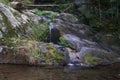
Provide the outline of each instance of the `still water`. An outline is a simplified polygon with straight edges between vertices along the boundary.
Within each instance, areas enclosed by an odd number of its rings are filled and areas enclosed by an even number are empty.
[[[39,67],[23,65],[0,65],[0,80],[120,80],[120,64],[116,63],[116,64],[105,66],[101,66],[94,68],[89,68],[73,67]]]

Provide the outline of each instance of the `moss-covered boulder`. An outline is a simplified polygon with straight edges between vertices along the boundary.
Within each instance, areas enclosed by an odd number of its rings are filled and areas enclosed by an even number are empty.
[[[65,65],[66,63],[66,62],[63,56],[64,56],[63,54],[57,51],[53,44],[45,43],[41,43],[34,41],[27,41],[23,40],[25,41],[21,41],[21,46],[11,47],[4,46],[0,46],[0,63],[7,63],[18,64],[22,64],[37,65],[43,66],[46,65]]]
[[[83,47],[79,53],[77,53],[77,57],[81,63],[85,64],[89,66],[102,65],[110,64],[116,62],[117,60],[118,54],[117,56],[114,52],[114,54],[110,52],[100,49],[96,48],[93,48]]]

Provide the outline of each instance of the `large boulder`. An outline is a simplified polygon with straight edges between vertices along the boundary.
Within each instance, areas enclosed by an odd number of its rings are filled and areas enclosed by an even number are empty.
[[[37,65],[41,66],[48,65],[65,65],[67,64],[67,60],[66,57],[65,57],[67,53],[61,50],[60,50],[60,46],[59,49],[58,46],[54,46],[54,44],[45,43],[41,42],[40,43],[35,41],[21,41],[22,44],[20,45],[22,46],[14,47],[0,46],[0,63],[5,63],[18,64],[22,64]],[[63,47],[62,49],[64,49]],[[58,50],[60,51],[56,51]]]
[[[96,48],[82,47],[81,51],[79,52],[74,52],[73,50],[69,49],[70,60],[72,64],[77,65],[85,66],[89,67],[99,65],[106,65],[111,64],[117,62],[119,62],[119,56],[116,54],[106,51],[102,49]]]
[[[79,52],[80,51],[82,47],[88,47],[95,48],[96,46],[96,48],[100,46],[95,42],[92,42],[88,40],[82,39],[81,39],[78,37],[74,35],[69,34],[65,34],[64,36],[63,34],[64,39],[68,44],[69,47]]]

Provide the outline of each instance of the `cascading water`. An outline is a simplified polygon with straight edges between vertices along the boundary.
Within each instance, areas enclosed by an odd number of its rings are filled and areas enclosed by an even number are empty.
[[[42,19],[43,21],[47,21],[49,24],[48,28],[49,30],[48,38],[49,36],[48,41],[48,42],[53,43],[57,43],[59,40],[60,35],[60,31],[55,28],[57,25],[56,23],[51,21],[52,20],[47,17],[43,16]]]
[[[52,30],[55,26],[55,23],[51,22],[49,24],[49,42],[52,42],[51,38],[52,40]]]

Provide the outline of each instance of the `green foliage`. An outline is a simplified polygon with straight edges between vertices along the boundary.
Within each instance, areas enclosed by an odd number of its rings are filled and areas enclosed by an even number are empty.
[[[62,35],[59,39],[59,40],[58,44],[64,46],[68,46],[68,44],[64,39]]]
[[[42,26],[42,24],[28,24],[28,37],[30,40],[41,41],[47,41],[48,25],[47,21],[46,23],[45,21]]]
[[[43,15],[44,14],[41,10],[37,9],[34,9],[35,12],[34,13],[39,16]]]
[[[87,25],[88,23],[91,27],[96,28],[103,31],[107,31],[108,32],[109,31],[110,32],[114,31],[115,32],[117,27],[118,30],[120,25],[119,22],[118,23],[120,14],[119,8],[120,4],[120,0],[92,0],[93,5],[90,7],[94,7],[93,8],[90,12],[89,10],[89,14],[93,15],[91,17],[87,17],[85,14],[85,18],[88,20]],[[93,10],[94,9],[96,10]]]
[[[9,47],[13,47],[20,46],[21,42],[20,38],[7,38],[3,37],[5,38],[0,38],[0,45],[4,45]]]
[[[87,53],[83,56],[82,61],[84,64],[88,64],[93,65],[98,64],[98,61],[96,61],[96,57],[93,57],[91,54]]]
[[[51,13],[44,11],[42,11],[38,9],[34,9],[35,12],[34,13],[39,16],[45,15],[49,17],[50,19],[54,19],[57,15],[57,13],[51,12]]]
[[[46,50],[44,53],[39,53],[39,54],[34,50],[31,49],[30,53],[31,51],[31,55],[32,57],[37,59],[41,61],[42,62],[47,62],[45,63],[52,62],[57,62],[62,59],[62,55],[59,54],[54,47],[50,44],[46,44],[45,46]]]
[[[2,22],[4,23],[7,30],[7,31],[8,32],[4,33],[4,37],[8,37],[6,38],[15,36],[15,33],[9,23],[5,15],[4,14],[0,14],[1,15],[3,19]]]
[[[58,15],[55,13],[51,13],[51,14],[47,16],[52,19],[53,19]]]
[[[0,3],[3,3],[7,5],[9,2],[9,0],[0,0]]]
[[[45,55],[48,60],[49,61],[53,61],[54,62],[58,61],[62,59],[62,55],[56,51],[56,50],[53,45],[49,44],[44,45],[46,46],[46,51],[44,57]]]

